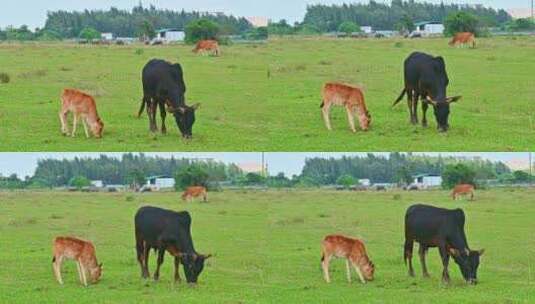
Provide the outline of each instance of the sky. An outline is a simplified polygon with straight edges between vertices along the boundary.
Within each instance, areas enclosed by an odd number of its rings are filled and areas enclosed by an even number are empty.
[[[72,159],[75,157],[86,157],[97,158],[102,154],[104,154],[115,157],[121,157],[122,153],[4,153],[0,153],[0,175],[7,176],[15,173],[21,177],[33,175],[39,159],[47,158],[62,159]],[[265,159],[268,165],[268,169],[271,174],[275,174],[282,172],[289,176],[300,174],[307,158],[319,157],[324,158],[340,158],[343,156],[366,155],[366,153],[265,153]],[[262,153],[143,153],[148,156],[154,156],[182,158],[209,159],[226,163],[233,163],[237,164],[250,163],[256,163],[261,164],[262,157]],[[529,153],[413,153],[435,156],[439,155],[448,156],[472,157],[479,156],[492,161],[500,161],[505,162],[518,161],[528,164]],[[388,153],[376,153],[380,155],[388,155]]]
[[[222,12],[239,16],[265,16],[273,20],[287,19],[292,22],[303,20],[307,4],[333,4],[363,2],[369,2],[365,0],[194,0],[142,0],[144,7],[152,4],[159,8],[190,11],[192,10],[212,12]],[[0,27],[5,27],[9,25],[18,26],[25,24],[32,28],[44,26],[47,11],[66,10],[70,11],[75,10],[80,11],[86,9],[107,9],[112,6],[122,9],[129,9],[138,4],[140,0],[93,0],[89,1],[71,0],[50,0],[46,1],[36,0],[9,0],[2,3],[0,13]],[[531,0],[443,0],[444,3],[482,4],[496,8],[528,8]],[[390,3],[390,0],[375,0],[380,3]],[[442,0],[426,0],[427,2],[440,3]]]

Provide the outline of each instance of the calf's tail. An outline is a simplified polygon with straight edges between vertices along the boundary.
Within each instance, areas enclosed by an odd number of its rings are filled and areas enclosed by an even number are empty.
[[[323,100],[320,106],[320,108],[322,108],[326,105],[325,104]]]
[[[392,106],[393,107],[395,107],[404,97],[407,92],[407,90],[408,89],[404,88],[397,100],[396,100]]]
[[[53,255],[52,262],[53,263],[55,263],[56,259],[55,255],[54,257]]]

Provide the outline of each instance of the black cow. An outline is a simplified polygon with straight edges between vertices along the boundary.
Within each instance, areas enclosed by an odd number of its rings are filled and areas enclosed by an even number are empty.
[[[452,256],[455,261],[459,266],[463,276],[466,281],[471,284],[477,284],[477,271],[480,261],[480,257],[484,252],[484,250],[476,251],[470,250],[466,238],[464,230],[465,216],[462,209],[450,210],[423,205],[412,205],[407,211],[405,218],[405,236],[404,257],[405,263],[409,262],[409,275],[414,277],[414,271],[412,265],[412,258],[413,246],[414,240],[420,244],[419,253],[421,263],[424,277],[429,277],[425,261],[425,255],[430,247],[438,247],[444,268],[442,278],[445,283],[450,281],[448,270],[449,257]]]
[[[412,124],[418,124],[418,116],[417,112],[418,106],[418,100],[422,97],[422,104],[423,116],[422,125],[427,128],[427,119],[426,115],[430,103],[433,107],[435,116],[438,126],[439,132],[446,132],[449,128],[448,120],[450,112],[450,104],[461,99],[463,96],[447,97],[447,88],[449,84],[449,79],[446,70],[445,60],[441,57],[434,57],[425,53],[414,52],[406,60],[404,66],[405,70],[404,74],[405,82],[405,87],[398,99],[395,101],[394,106],[402,100],[405,94],[407,95]]]
[[[162,121],[162,134],[167,132],[165,124],[166,114],[166,104],[168,111],[174,114],[177,125],[181,132],[184,138],[192,138],[192,129],[195,122],[195,112],[201,104],[197,104],[191,107],[186,105],[185,99],[186,87],[184,80],[182,68],[180,64],[172,64],[164,60],[152,59],[144,68],[142,74],[144,96],[138,117],[144,110],[146,105],[149,118],[151,132],[157,132],[156,115],[157,109],[159,105]]]
[[[139,209],[135,217],[135,230],[137,257],[140,264],[143,278],[147,278],[150,276],[148,266],[148,262],[150,249],[154,249],[158,253],[157,268],[153,278],[158,281],[159,275],[160,267],[164,260],[165,250],[175,257],[175,281],[180,281],[179,270],[180,262],[184,265],[185,276],[188,283],[196,283],[200,274],[204,267],[204,263],[211,255],[203,255],[196,252],[194,248],[190,230],[191,222],[191,215],[187,212],[176,212],[153,207],[144,207]]]

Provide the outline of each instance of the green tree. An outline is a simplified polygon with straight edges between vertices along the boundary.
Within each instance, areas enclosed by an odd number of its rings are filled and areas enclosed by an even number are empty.
[[[409,166],[402,166],[397,170],[396,174],[395,181],[402,184],[409,185],[413,182],[413,177],[410,168],[407,167]]]
[[[535,30],[535,20],[533,20],[529,18],[520,18],[510,22],[507,26],[508,31],[524,31]]]
[[[354,22],[348,21],[344,21],[346,22],[343,22],[339,25],[338,30],[340,32],[346,33],[348,36],[355,32],[360,32],[360,26]]]
[[[186,35],[185,39],[187,43],[191,43],[192,44],[196,43],[201,40],[212,39],[218,39],[218,35],[220,31],[220,28],[218,24],[208,19],[203,18],[201,19],[195,20],[189,23],[186,27],[185,33]]]
[[[266,180],[267,179],[260,174],[256,173],[247,173],[245,177],[245,183],[248,185],[261,185],[265,184]]]
[[[518,183],[526,183],[530,181],[530,176],[527,172],[521,171],[514,171],[513,173],[514,181]]]
[[[347,174],[341,176],[337,179],[336,184],[343,186],[346,188],[348,188],[357,184],[357,182],[355,178],[352,176]]]
[[[192,164],[192,165],[184,167],[176,173],[175,178],[175,187],[177,191],[183,190],[191,186],[203,186],[207,187],[209,183],[209,175],[207,171],[198,164]]]
[[[407,14],[405,14],[395,26],[395,29],[401,33],[410,33],[414,31],[415,29],[415,25],[413,19]]]
[[[460,164],[448,165],[442,174],[442,180],[443,178],[442,184],[443,188],[448,189],[453,189],[456,185],[461,184],[469,184],[476,185],[475,177],[477,173],[473,169],[468,166],[464,164],[458,163]]]
[[[137,168],[135,168],[129,172],[126,178],[126,180],[127,184],[132,186],[133,188],[137,189],[146,183],[145,173],[141,170]]]
[[[89,42],[90,41],[94,40],[102,38],[101,37],[101,33],[95,29],[91,27],[86,27],[80,32],[79,37],[79,38]]]
[[[140,39],[141,38],[144,40],[151,40],[156,37],[156,33],[155,29],[153,25],[150,21],[146,20],[145,20],[141,23],[140,27],[139,32]]]
[[[91,182],[87,177],[83,176],[76,176],[72,178],[71,178],[69,182],[69,186],[74,187],[78,189],[81,189],[85,187],[89,187],[91,184]]]
[[[471,14],[466,12],[460,11],[461,12],[452,13],[447,16],[444,23],[445,28],[444,33],[447,36],[452,36],[459,32],[470,32],[478,35],[480,31],[479,28],[479,19],[475,16]]]

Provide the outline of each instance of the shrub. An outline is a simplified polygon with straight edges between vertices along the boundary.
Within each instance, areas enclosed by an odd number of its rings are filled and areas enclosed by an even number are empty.
[[[477,173],[473,169],[463,164],[458,164],[454,165],[448,165],[443,172],[442,175],[443,182],[442,183],[443,188],[448,189],[453,189],[456,185],[461,184],[469,184],[476,185],[475,178]]]
[[[360,32],[360,26],[358,25],[354,22],[348,21],[344,21],[346,22],[341,23],[338,29],[339,33],[340,32],[346,33],[348,36],[350,35],[354,32]]]
[[[10,76],[6,73],[0,73],[0,83],[6,84],[10,82]]]
[[[444,33],[447,36],[452,36],[460,32],[470,32],[479,35],[479,19],[475,16],[466,12],[460,11],[461,12],[452,13],[447,16],[444,24],[445,28]]]
[[[209,174],[200,165],[194,164],[183,168],[175,174],[175,188],[177,191],[181,191],[191,186],[203,186],[207,187],[208,185]]]
[[[185,32],[186,35],[185,40],[186,42],[192,44],[196,43],[201,40],[212,39],[217,39],[219,34],[220,28],[218,24],[210,20],[206,19],[199,19],[189,23],[186,27]]]

